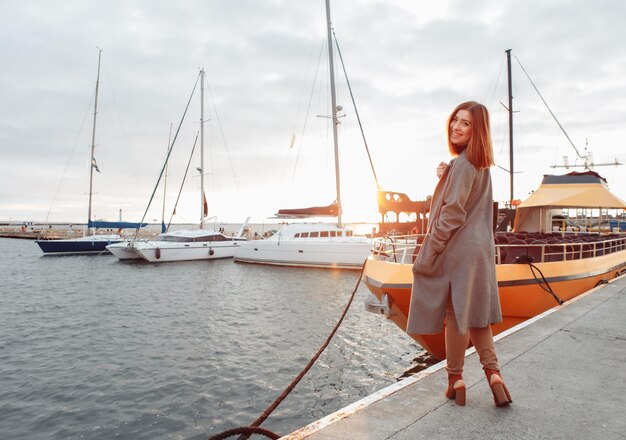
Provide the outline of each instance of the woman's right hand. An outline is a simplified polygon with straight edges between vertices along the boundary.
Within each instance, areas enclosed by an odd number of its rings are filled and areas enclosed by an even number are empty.
[[[443,162],[439,162],[441,163],[437,166],[436,173],[438,178],[442,178],[441,177],[445,171],[448,166],[447,163]]]

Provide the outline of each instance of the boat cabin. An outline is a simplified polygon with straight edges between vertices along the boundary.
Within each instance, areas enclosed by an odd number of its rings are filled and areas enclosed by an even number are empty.
[[[606,180],[595,172],[587,171],[582,173],[574,172],[564,175],[545,175],[541,184],[517,209],[514,226],[514,231],[539,232],[547,233],[559,231],[594,232],[620,232],[616,228],[626,220],[624,216],[625,202],[609,191]]]
[[[218,242],[238,240],[245,241],[245,238],[237,238],[227,237],[221,233],[211,230],[199,230],[193,231],[174,231],[165,233],[158,236],[154,239],[154,241],[183,243],[198,242]]]
[[[597,257],[626,249],[626,235],[622,234],[622,224],[626,230],[625,202],[610,192],[605,179],[594,171],[574,172],[564,175],[545,175],[539,188],[527,199],[518,206],[513,231],[495,234],[497,263],[510,264],[526,261],[543,262],[561,261]]]

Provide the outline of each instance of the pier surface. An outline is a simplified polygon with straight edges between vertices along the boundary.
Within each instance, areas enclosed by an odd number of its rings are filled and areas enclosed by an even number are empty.
[[[626,439],[626,277],[620,277],[612,282],[586,293],[562,306],[555,308],[496,337],[496,347],[504,378],[513,398],[512,406],[497,409],[473,348],[467,351],[464,378],[468,388],[466,406],[461,408],[443,396],[448,381],[444,361],[434,365],[417,376],[406,379],[284,437],[290,440],[305,438],[310,440],[333,439],[391,439],[395,440],[430,439]]]

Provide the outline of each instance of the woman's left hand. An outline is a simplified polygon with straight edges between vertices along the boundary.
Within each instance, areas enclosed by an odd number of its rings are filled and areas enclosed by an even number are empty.
[[[438,178],[442,178],[441,177],[445,171],[448,166],[448,164],[444,162],[439,162],[441,163],[437,166],[436,173]]]

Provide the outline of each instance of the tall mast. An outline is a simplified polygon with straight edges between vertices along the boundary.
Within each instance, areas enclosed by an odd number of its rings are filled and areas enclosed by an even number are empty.
[[[510,177],[510,197],[509,201],[512,205],[514,198],[514,163],[513,140],[513,106],[512,85],[511,62],[511,49],[506,50],[507,56],[508,78],[508,101],[509,123],[509,150],[510,163],[509,167]]]
[[[201,92],[201,108],[200,131],[200,190],[200,221],[199,228],[203,229],[204,220],[205,216],[204,207],[205,196],[204,189],[204,79],[205,73],[203,68],[200,72]]]
[[[91,221],[92,211],[93,180],[93,175],[94,169],[96,165],[94,156],[95,150],[96,121],[98,100],[99,82],[100,71],[101,57],[102,49],[99,49],[98,68],[96,85],[95,92],[93,124],[92,135],[90,164],[89,185],[88,219],[87,223],[88,227],[87,231],[89,236],[91,233],[91,228],[89,228],[89,222]]]
[[[330,83],[331,89],[332,120],[334,145],[335,165],[336,187],[336,201],[338,208],[338,226],[342,227],[342,209],[340,189],[340,178],[339,155],[337,129],[338,122],[337,115],[337,110],[334,75],[333,52],[332,36],[330,12],[330,0],[326,0],[327,33],[329,62]]]

